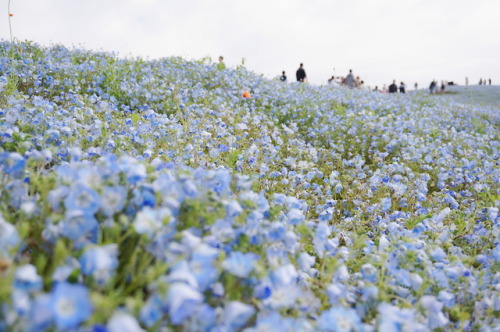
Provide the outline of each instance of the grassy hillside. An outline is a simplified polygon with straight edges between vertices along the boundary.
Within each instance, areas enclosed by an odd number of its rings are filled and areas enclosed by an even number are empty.
[[[192,62],[177,57],[151,61],[119,58],[110,54],[56,47],[46,48],[30,43],[4,43],[0,44],[0,297],[0,329],[45,330],[55,329],[123,331],[125,325],[131,331],[168,329],[191,331],[260,331],[265,329],[299,331],[471,330],[499,324],[500,206],[500,116],[494,109],[452,103],[421,95],[390,96],[358,90],[271,81],[242,67],[220,70],[209,58]],[[251,98],[241,96],[249,90]]]

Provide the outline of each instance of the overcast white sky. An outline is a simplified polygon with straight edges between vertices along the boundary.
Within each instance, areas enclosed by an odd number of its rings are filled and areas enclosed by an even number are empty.
[[[245,57],[247,67],[268,77],[278,76],[285,69],[290,79],[294,79],[299,63],[303,62],[310,82],[323,85],[332,74],[345,76],[350,68],[370,86],[388,84],[394,79],[401,81],[412,87],[415,82],[426,88],[432,79],[454,81],[464,85],[466,75],[472,84],[477,84],[480,78],[491,78],[494,84],[500,84],[500,0],[254,0],[250,1],[220,0],[11,0],[13,35],[20,40],[31,40],[44,45],[56,43],[90,49],[117,52],[123,56],[137,56],[155,58],[177,55],[194,60],[208,55],[215,61],[219,55],[224,55],[227,66],[237,66]],[[10,39],[7,10],[8,0],[4,0],[0,39]]]

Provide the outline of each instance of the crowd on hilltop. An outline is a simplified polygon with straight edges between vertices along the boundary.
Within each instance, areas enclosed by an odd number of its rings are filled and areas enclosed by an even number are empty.
[[[350,69],[348,74],[345,77],[341,76],[331,76],[327,81],[328,85],[345,86],[351,88],[364,88],[365,86],[364,81],[358,76],[354,76],[352,69]],[[381,89],[377,86],[371,91],[385,93],[407,93],[407,85],[402,80],[398,85],[394,79],[393,81],[388,87],[385,83]],[[435,79],[430,82],[429,88],[430,94],[444,93],[447,85],[455,85],[454,82],[442,80],[440,86]],[[296,81],[304,83],[307,82],[307,75],[302,62],[296,72]],[[490,77],[488,80],[481,78],[479,81],[479,85],[491,85],[492,81]],[[284,69],[279,79],[283,82],[287,82],[288,78]],[[225,68],[223,61],[223,57],[221,55],[218,65],[220,69]],[[465,85],[468,86],[469,82],[468,76],[465,79]],[[418,83],[414,83],[414,90],[418,90]]]

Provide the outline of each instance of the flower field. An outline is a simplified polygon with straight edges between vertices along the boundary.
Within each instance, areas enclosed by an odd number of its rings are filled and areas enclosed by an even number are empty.
[[[301,331],[460,331],[465,330],[498,331],[500,319],[500,109],[458,104],[417,95],[386,95],[364,91],[269,80],[242,67],[220,70],[209,58],[191,62],[178,57],[158,60],[122,59],[112,54],[57,47],[46,48],[27,42],[13,44],[2,41],[0,53],[0,331]],[[242,98],[243,91],[250,91],[250,98]]]

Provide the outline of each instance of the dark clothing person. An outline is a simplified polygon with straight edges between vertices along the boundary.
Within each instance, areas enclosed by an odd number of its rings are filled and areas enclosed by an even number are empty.
[[[285,82],[287,81],[287,76],[283,73],[284,74],[280,77],[280,81]]]
[[[433,80],[430,85],[429,87],[430,91],[430,92],[432,95],[435,91],[437,83]]]
[[[405,90],[406,86],[402,81],[399,87],[399,92],[404,94],[406,92]]]
[[[394,81],[389,87],[389,93],[397,93],[398,89],[397,85],[396,85]]]
[[[303,68],[303,64],[300,64],[300,66],[296,73],[296,78],[298,82],[304,82],[306,79],[306,73],[304,69]]]

